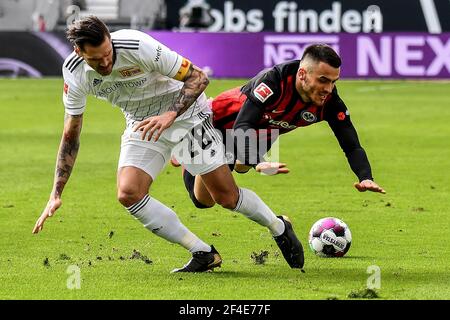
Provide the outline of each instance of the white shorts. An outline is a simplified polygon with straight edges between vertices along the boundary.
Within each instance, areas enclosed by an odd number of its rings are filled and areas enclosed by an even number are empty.
[[[131,128],[127,128],[122,136],[121,149],[118,168],[130,166],[139,168],[148,174],[155,180],[159,173],[162,171],[172,155],[193,175],[200,175],[208,173],[216,169],[226,163],[224,148],[221,135],[219,131],[213,128],[212,121],[212,113],[209,111],[199,113],[190,118],[176,121],[168,128],[164,130],[157,143],[152,136],[152,141],[142,140],[140,131],[133,132]]]

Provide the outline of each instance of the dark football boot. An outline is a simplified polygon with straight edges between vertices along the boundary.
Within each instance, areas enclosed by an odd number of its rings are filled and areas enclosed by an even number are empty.
[[[188,263],[181,268],[175,269],[170,273],[185,272],[201,272],[210,271],[217,267],[220,267],[222,262],[222,258],[215,248],[211,244],[211,252],[198,251],[193,253],[191,258]]]
[[[284,222],[285,226],[285,231],[280,236],[273,237],[281,251],[285,259],[291,268],[297,268],[302,269],[304,265],[304,253],[303,248],[301,243],[297,237],[292,227],[292,225],[288,217],[284,216],[276,216]]]

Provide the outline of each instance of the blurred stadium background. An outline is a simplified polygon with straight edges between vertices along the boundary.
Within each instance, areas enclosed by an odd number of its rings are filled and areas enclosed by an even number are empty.
[[[104,19],[112,31],[123,28],[140,29],[150,34],[173,49],[186,56],[217,78],[249,78],[262,69],[283,61],[300,57],[304,47],[311,42],[323,42],[332,45],[343,56],[342,78],[433,78],[450,79],[449,35],[450,27],[450,0],[399,0],[395,1],[373,0],[319,1],[308,0],[300,1],[259,0],[236,1],[202,0],[29,0],[1,0],[0,8],[0,75],[6,77],[28,76],[33,77],[61,75],[61,63],[72,49],[63,36],[66,26],[78,18],[92,14]]]

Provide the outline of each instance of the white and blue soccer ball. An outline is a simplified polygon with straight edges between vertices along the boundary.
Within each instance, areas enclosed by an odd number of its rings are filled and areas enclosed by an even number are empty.
[[[328,217],[319,220],[314,223],[309,233],[309,245],[312,251],[317,255],[323,257],[341,257],[345,255],[350,248],[352,240],[351,232],[346,223],[339,219],[332,217]]]

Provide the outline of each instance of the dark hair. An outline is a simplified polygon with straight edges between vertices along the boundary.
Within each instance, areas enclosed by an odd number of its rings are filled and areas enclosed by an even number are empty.
[[[87,17],[76,21],[68,27],[66,34],[67,39],[75,46],[79,47],[82,51],[84,49],[84,45],[87,44],[94,46],[98,46],[104,41],[106,37],[110,38],[110,34],[108,29],[106,25],[98,18],[94,16],[89,16]]]
[[[305,50],[301,59],[302,60],[306,58],[310,58],[317,62],[324,62],[335,68],[340,68],[342,61],[338,54],[335,52],[333,48],[328,45],[324,44],[315,44],[308,46]]]

